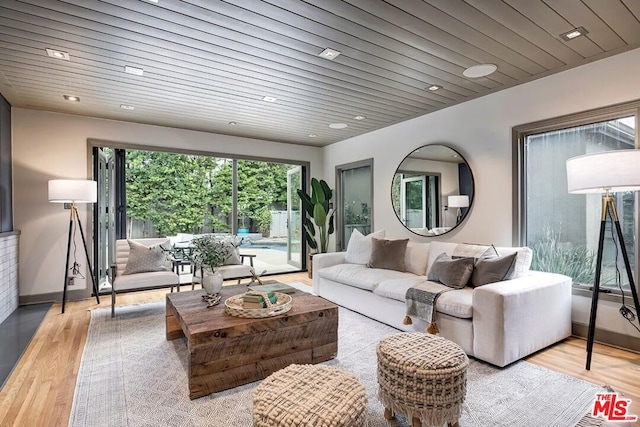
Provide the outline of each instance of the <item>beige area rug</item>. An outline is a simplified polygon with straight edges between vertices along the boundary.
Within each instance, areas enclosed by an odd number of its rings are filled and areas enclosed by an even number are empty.
[[[188,396],[186,367],[187,349],[185,339],[165,341],[165,303],[159,302],[118,308],[116,318],[111,319],[108,307],[92,311],[88,336],[79,372],[69,426],[141,426],[196,426],[239,427],[252,425],[252,394],[257,382],[190,401]],[[604,391],[601,387],[521,361],[502,370],[472,359],[468,372],[467,410],[460,422],[460,426],[517,426],[521,427],[576,426],[589,410],[597,392]],[[401,416],[390,422],[384,420],[382,407],[376,398],[376,363],[375,346],[380,338],[399,331],[341,307],[339,315],[339,350],[337,358],[327,363],[355,374],[367,389],[369,426],[408,426]],[[581,426],[598,425],[597,422],[583,420]]]

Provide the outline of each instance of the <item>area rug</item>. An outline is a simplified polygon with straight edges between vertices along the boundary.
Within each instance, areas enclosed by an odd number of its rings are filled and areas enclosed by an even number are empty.
[[[108,308],[93,310],[87,339],[79,371],[69,426],[89,426],[195,426],[239,427],[252,425],[252,393],[258,382],[207,396],[191,401],[188,396],[187,379],[187,348],[185,339],[165,341],[165,303],[159,302],[117,308],[117,318],[112,319]],[[468,371],[467,407],[460,422],[460,426],[518,426],[522,427],[598,425],[597,420],[581,420],[591,407],[597,392],[604,391],[601,387],[522,361],[500,369],[472,359]],[[399,331],[343,308],[339,310],[339,349],[337,358],[327,363],[355,374],[366,388],[368,395],[368,421],[370,427],[387,426],[409,426],[401,416],[391,422],[383,418],[383,408],[376,398],[376,345],[380,338]]]

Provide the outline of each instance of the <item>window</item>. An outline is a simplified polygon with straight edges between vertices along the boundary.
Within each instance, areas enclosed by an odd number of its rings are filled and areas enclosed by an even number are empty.
[[[534,255],[531,269],[560,273],[571,276],[575,286],[592,286],[595,278],[596,258],[601,217],[601,194],[580,195],[567,193],[566,160],[579,155],[615,150],[636,148],[636,110],[627,106],[619,111],[603,111],[600,115],[593,113],[578,120],[574,117],[549,123],[540,123],[516,128],[518,161],[520,166],[518,202],[520,243],[532,247]],[[616,270],[620,272],[621,285],[624,290],[630,290],[621,251],[616,247],[615,228],[609,218],[606,227],[601,287],[617,291]],[[636,197],[632,191],[614,194],[620,223],[633,272],[637,271],[636,217],[635,213]]]

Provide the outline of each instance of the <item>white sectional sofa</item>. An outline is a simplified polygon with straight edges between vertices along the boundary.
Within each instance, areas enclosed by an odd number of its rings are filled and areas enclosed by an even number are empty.
[[[532,254],[530,248],[497,248],[499,255],[505,255],[517,251],[515,278],[473,288],[469,287],[444,293],[438,297],[435,307],[435,320],[442,336],[459,344],[468,355],[501,367],[520,359],[567,337],[571,334],[571,278],[562,275],[529,270]],[[427,279],[427,274],[435,259],[441,253],[452,254],[458,244],[445,242],[418,243],[409,241],[405,257],[406,272],[374,268],[346,262],[346,252],[313,255],[313,289],[316,294],[340,305],[399,329],[425,331],[427,324],[414,317],[411,327],[402,323],[406,313],[405,294],[408,288]]]

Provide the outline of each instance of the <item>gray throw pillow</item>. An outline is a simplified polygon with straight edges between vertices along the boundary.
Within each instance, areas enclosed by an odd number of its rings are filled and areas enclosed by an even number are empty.
[[[405,259],[406,249],[409,239],[394,240],[380,239],[372,238],[372,253],[367,266],[371,268],[376,268],[394,270],[404,272],[405,270]]]
[[[164,251],[164,248],[169,248],[170,245],[168,240],[160,244],[149,246],[127,239],[130,248],[126,266],[123,275],[167,270],[166,262],[167,256]]]
[[[506,256],[487,259],[480,259],[476,264],[471,279],[472,285],[476,287],[509,279],[515,268],[517,257],[517,252]]]
[[[468,283],[474,268],[474,258],[465,258],[453,259],[445,253],[441,253],[435,260],[428,273],[428,280],[442,283],[446,286],[458,289],[464,288]]]

